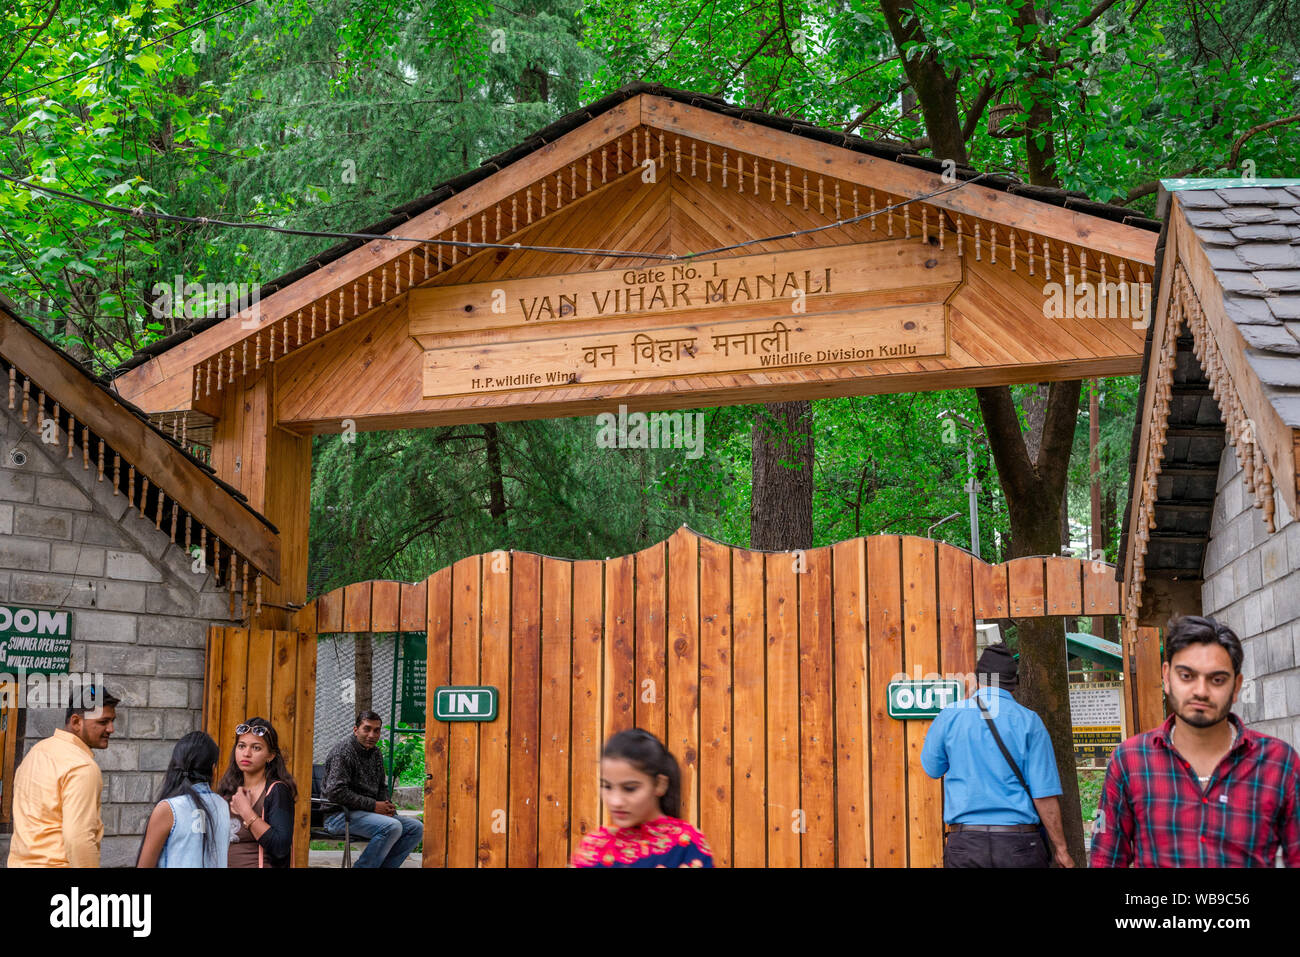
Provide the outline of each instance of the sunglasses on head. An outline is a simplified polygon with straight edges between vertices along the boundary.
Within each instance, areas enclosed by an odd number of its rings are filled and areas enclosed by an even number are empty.
[[[264,737],[268,731],[266,727],[247,724],[239,724],[235,730],[237,735],[241,735],[247,733],[254,733],[260,737]]]

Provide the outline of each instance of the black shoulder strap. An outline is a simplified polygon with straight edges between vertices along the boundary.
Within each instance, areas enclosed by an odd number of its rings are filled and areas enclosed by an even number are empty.
[[[990,730],[999,749],[1010,766],[1017,780],[1033,802],[1033,796],[1021,771],[1003,741],[996,727],[994,720],[986,707],[976,693],[974,697],[986,723]]]

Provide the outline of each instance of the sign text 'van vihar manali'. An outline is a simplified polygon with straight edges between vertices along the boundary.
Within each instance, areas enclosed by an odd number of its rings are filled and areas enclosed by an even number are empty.
[[[947,341],[944,300],[960,279],[960,261],[955,252],[903,240],[727,258],[660,262],[648,266],[411,290],[409,332],[424,348],[424,396],[433,397],[602,382],[618,382],[946,355]]]

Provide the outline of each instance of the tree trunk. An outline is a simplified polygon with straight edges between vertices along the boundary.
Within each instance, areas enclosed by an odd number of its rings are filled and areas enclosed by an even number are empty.
[[[359,633],[354,638],[355,713],[373,709],[372,697],[373,677],[373,636],[369,633]]]
[[[484,426],[486,439],[486,453],[489,482],[489,513],[493,521],[501,525],[502,529],[508,531],[508,525],[506,517],[506,503],[498,427],[496,423],[489,423]]]
[[[70,317],[65,324],[64,333],[66,337],[63,347],[66,352],[79,363],[86,364],[91,356],[90,350],[80,340],[82,333],[77,324]]]
[[[1060,544],[1058,550],[1053,554],[1063,554],[1066,549],[1070,548],[1071,544],[1068,509],[1068,484],[1062,492],[1060,507]]]
[[[957,79],[945,73],[938,61],[937,51],[928,45],[920,57],[910,53],[903,58],[903,66],[909,82],[919,101],[933,155],[941,159],[951,159],[960,164],[966,164],[967,157],[957,101]],[[908,44],[926,42],[920,20],[912,0],[881,0],[881,7],[897,48],[902,52]]]
[[[1029,179],[1032,184],[1060,187],[1060,183],[1056,175],[1054,139],[1049,130],[1052,119],[1052,101],[1045,96],[1035,95],[1034,88],[1039,82],[1050,79],[1051,70],[1040,68],[1026,77],[1021,86],[1022,106],[1028,115],[1026,125],[1026,154]],[[1034,0],[1026,0],[1017,13],[1015,22],[1021,28],[1040,23]],[[1022,48],[1028,41],[1021,39]]]
[[[1010,557],[1058,554],[1060,547],[1060,503],[1065,488],[1081,385],[1078,380],[1050,385],[1038,435],[1023,436],[1008,387],[982,388],[977,391],[990,445],[1007,500],[1013,543]],[[1018,620],[1020,686],[1016,699],[1041,717],[1051,737],[1062,786],[1061,809],[1068,848],[1077,865],[1085,861],[1069,702],[1064,620],[1057,616]],[[1032,460],[1027,451],[1031,445],[1039,450]]]
[[[1042,426],[1023,437],[1008,386],[977,388],[976,393],[1010,517],[1011,541],[1003,557],[1059,553],[1061,534],[1059,508],[1065,485],[1080,391],[1080,381],[1053,383],[1047,391]],[[1022,684],[1018,699],[1039,714],[1051,735],[1063,790],[1061,811],[1070,853],[1078,865],[1085,861],[1069,707],[1063,620],[1042,618],[1019,622]],[[910,43],[922,44],[919,55],[904,57],[904,70],[919,99],[934,156],[968,162],[957,95],[957,77],[946,74],[926,36],[912,0],[879,0],[896,47],[901,51]],[[1028,101],[1027,138],[1030,180],[1034,185],[1055,185],[1054,146],[1050,130],[1051,104],[1027,95],[1028,78],[1021,86]],[[1036,21],[1035,0],[1026,0],[1018,12],[1017,22],[1023,26]]]
[[[812,547],[812,521],[813,465],[812,406],[810,400],[768,404],[760,409],[756,417],[752,434],[752,464],[751,549],[780,550]]]
[[[778,550],[812,547],[812,474],[812,406],[810,400],[768,404],[756,417],[752,435],[752,465],[751,548]],[[769,14],[756,21],[755,37],[759,47],[744,75],[744,82],[749,101],[765,109],[777,84],[788,38],[776,30],[777,20]],[[798,27],[797,13],[791,10],[783,12],[786,33]],[[803,119],[797,110],[789,115]]]
[[[1001,544],[995,534],[996,512],[996,503],[993,477],[985,459],[981,457],[977,464],[977,475],[980,486],[978,497],[980,512],[981,550],[982,560],[990,564],[996,564],[1002,561]]]
[[[1104,550],[1108,549],[1111,543],[1116,511],[1116,489],[1112,486],[1107,486],[1103,493],[1103,499],[1100,548]],[[1120,618],[1115,615],[1108,615],[1103,617],[1103,627],[1102,636],[1107,640],[1120,643],[1121,639]]]

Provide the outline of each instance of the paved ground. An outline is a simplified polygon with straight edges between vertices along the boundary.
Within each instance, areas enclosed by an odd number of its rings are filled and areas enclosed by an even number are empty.
[[[342,868],[342,862],[343,854],[342,850],[310,850],[309,855],[309,868]],[[401,867],[405,868],[419,868],[421,864],[421,855],[418,851],[411,853]],[[0,868],[2,868],[7,855],[9,839],[9,835],[0,835]],[[352,859],[354,863],[364,847],[364,843],[353,844],[352,853]],[[1090,849],[1091,841],[1091,836],[1085,832],[1085,847]]]
[[[309,854],[309,868],[342,868],[343,851],[311,850]],[[407,860],[402,864],[402,868],[421,868],[421,855],[417,851],[408,856]],[[352,862],[355,863],[364,848],[364,844],[354,844],[352,848]]]
[[[337,850],[310,850],[308,868],[343,868],[343,852],[341,848]],[[422,856],[420,851],[413,851],[401,866],[405,868],[417,868],[421,867]],[[366,845],[363,841],[353,843],[351,850],[351,860],[354,865]],[[421,813],[421,809],[409,808],[398,808],[398,814],[402,816],[418,817]]]

